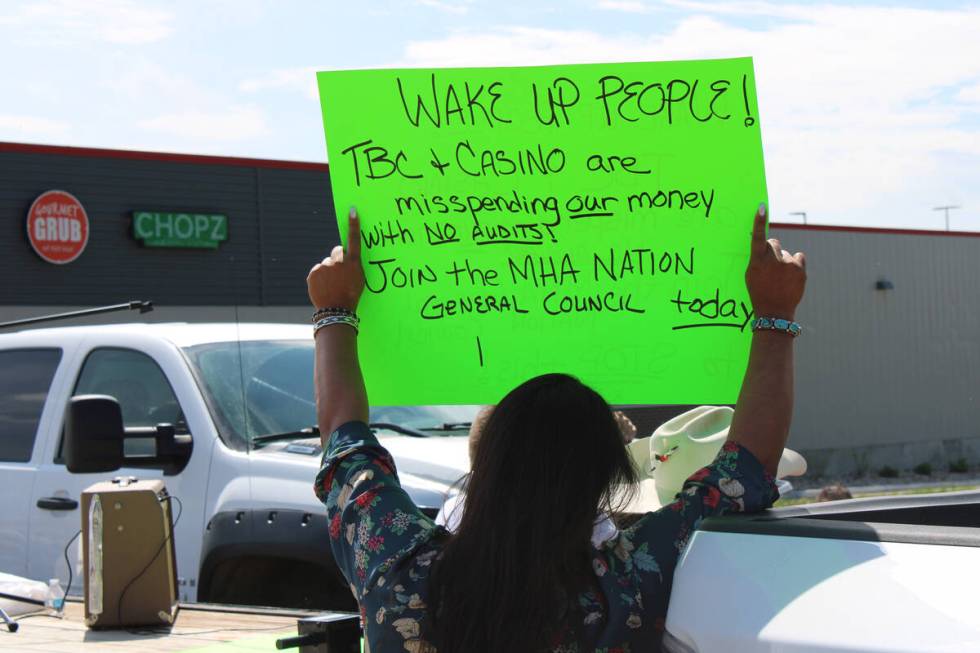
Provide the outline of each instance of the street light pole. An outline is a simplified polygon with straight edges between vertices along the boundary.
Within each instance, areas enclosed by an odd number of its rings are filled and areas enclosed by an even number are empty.
[[[945,219],[945,230],[949,232],[949,211],[952,210],[962,208],[957,205],[946,205],[942,206],[934,207],[933,211],[943,211]]]

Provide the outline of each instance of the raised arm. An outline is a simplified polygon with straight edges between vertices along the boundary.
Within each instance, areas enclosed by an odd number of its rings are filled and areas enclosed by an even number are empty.
[[[793,403],[793,336],[782,332],[764,330],[753,333],[749,361],[729,432],[729,440],[737,442],[752,452],[770,474],[774,476],[789,432]],[[753,226],[751,255],[746,275],[746,282],[756,316],[794,320],[797,306],[802,298],[806,281],[806,261],[803,253],[791,254],[783,250],[778,239],[765,239],[766,208],[763,203],[757,212]]]
[[[331,433],[344,423],[352,421],[368,421],[368,401],[365,386],[358,359],[355,329],[343,323],[321,328],[316,334],[315,384],[318,424],[324,446]],[[346,251],[339,245],[334,248],[329,256],[312,268],[307,278],[309,297],[315,309],[328,308],[340,308],[355,311],[366,283],[360,259],[360,231],[357,213],[352,207],[349,214],[348,247]]]

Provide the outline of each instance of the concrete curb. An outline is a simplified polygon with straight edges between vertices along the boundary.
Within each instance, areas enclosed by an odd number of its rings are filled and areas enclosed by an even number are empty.
[[[938,491],[944,488],[964,486],[980,486],[980,476],[960,479],[949,479],[942,481],[932,481],[908,483],[896,483],[869,485],[846,485],[854,497],[870,494],[896,492],[907,490],[925,489],[934,488]],[[799,498],[813,498],[819,495],[821,488],[811,488],[807,489],[793,490],[783,497],[788,499]]]

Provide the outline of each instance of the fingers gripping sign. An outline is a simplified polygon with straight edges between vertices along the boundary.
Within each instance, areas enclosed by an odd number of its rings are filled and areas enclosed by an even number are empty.
[[[352,207],[349,214],[347,246],[346,250],[340,245],[335,246],[328,257],[324,258],[321,262],[313,266],[307,278],[308,291],[311,302],[315,308],[338,307],[355,311],[365,285],[365,280],[360,258],[360,233],[359,220],[356,210]]]
[[[766,239],[767,211],[764,202],[760,206],[755,216],[752,234],[751,255],[746,275],[746,283],[756,316],[774,317],[794,320],[796,308],[802,298],[806,280],[806,260],[802,251],[794,254],[784,250],[778,238]]]
[[[347,238],[347,255],[348,259],[360,265],[361,243],[361,232],[359,224],[359,218],[355,208],[351,207],[349,214],[349,218]]]

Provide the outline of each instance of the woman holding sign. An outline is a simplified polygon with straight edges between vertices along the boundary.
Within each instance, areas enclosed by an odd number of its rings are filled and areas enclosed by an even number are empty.
[[[750,359],[726,443],[716,460],[690,477],[673,503],[644,517],[598,548],[589,542],[597,509],[614,512],[613,490],[635,483],[636,475],[609,405],[596,393],[569,375],[549,374],[526,381],[502,399],[484,427],[485,435],[477,449],[465,510],[458,530],[453,536],[424,516],[400,487],[392,459],[367,427],[368,400],[357,357],[357,307],[365,282],[360,260],[360,232],[356,212],[351,211],[347,252],[339,246],[310,272],[307,283],[315,314],[317,411],[325,454],[314,488],[328,510],[331,549],[361,608],[370,650],[442,653],[651,650],[660,639],[674,567],[697,522],[705,516],[766,509],[778,495],[772,480],[789,431],[793,394],[792,342],[799,329],[793,320],[805,286],[805,256],[783,251],[778,240],[765,238],[766,210],[762,204],[755,217],[746,281],[756,315]]]

